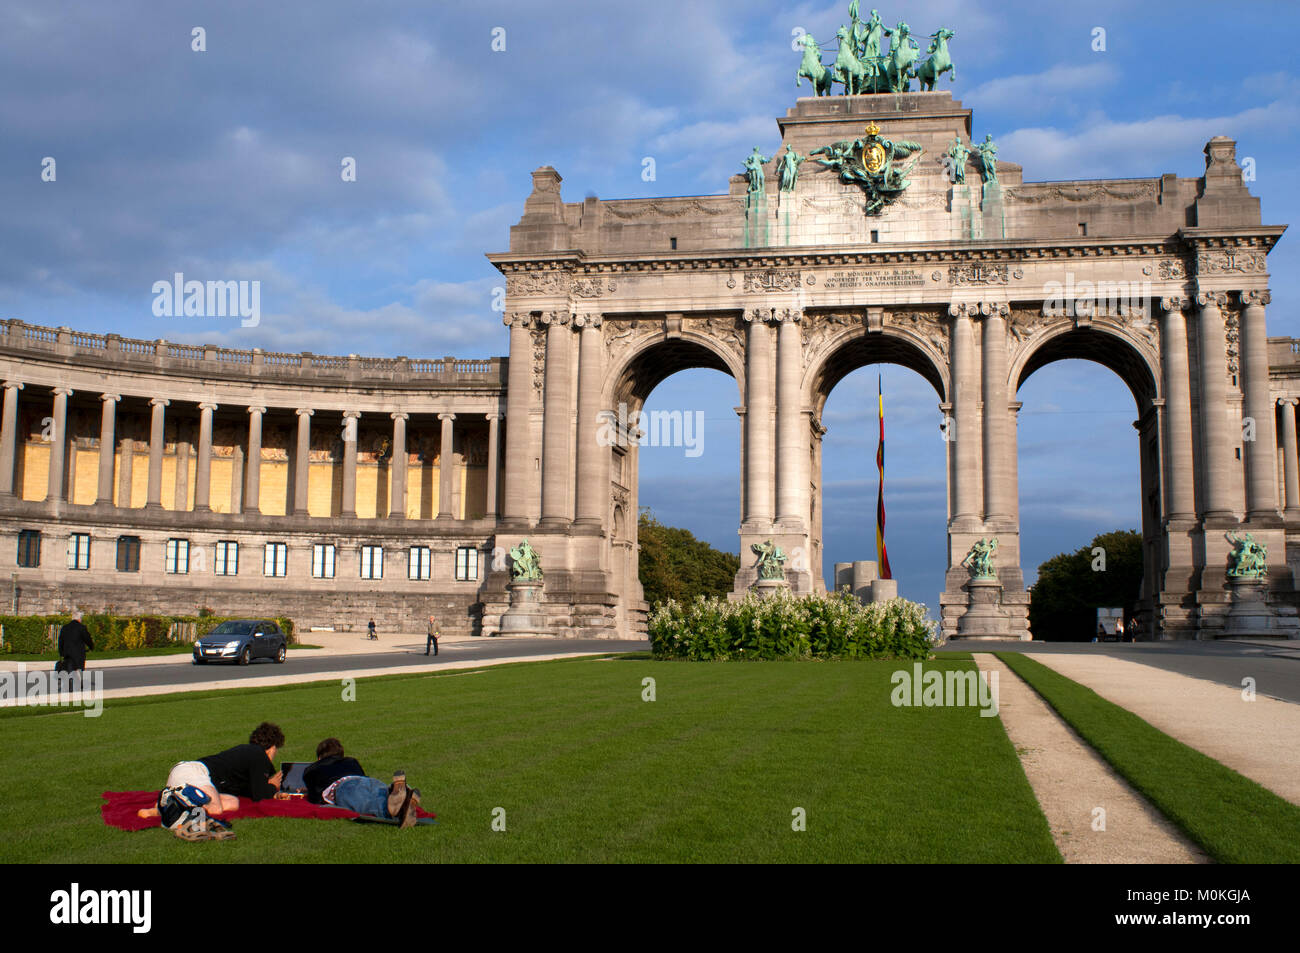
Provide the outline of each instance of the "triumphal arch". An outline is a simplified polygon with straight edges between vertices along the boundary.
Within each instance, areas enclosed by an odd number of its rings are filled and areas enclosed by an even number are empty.
[[[548,597],[575,623],[639,632],[645,613],[636,571],[637,433],[609,440],[609,419],[633,419],[656,384],[685,367],[711,367],[734,377],[741,419],[739,551],[771,539],[791,556],[785,574],[795,592],[823,590],[821,416],[829,392],[846,374],[869,363],[893,362],[915,370],[934,387],[948,467],[948,571],[940,608],[944,634],[958,636],[971,599],[971,575],[961,562],[978,542],[996,537],[996,613],[1011,638],[1025,634],[1028,602],[1020,556],[1017,481],[1017,389],[1031,373],[1057,360],[1084,357],[1114,370],[1134,397],[1145,559],[1144,587],[1134,597],[1144,638],[1186,638],[1223,633],[1233,606],[1231,569],[1244,533],[1272,554],[1263,583],[1270,604],[1290,603],[1295,584],[1286,562],[1275,402],[1269,384],[1267,255],[1285,228],[1263,224],[1228,138],[1214,137],[1204,147],[1205,174],[1191,179],[1135,167],[1133,179],[1030,182],[948,89],[911,89],[877,49],[860,57],[854,95],[842,95],[811,67],[807,42],[802,70],[815,91],[776,119],[780,145],[739,157],[726,195],[565,202],[557,170],[540,167],[507,251],[488,256],[505,276],[510,337],[503,511],[497,546],[528,538],[546,560]],[[945,30],[932,35],[931,52],[949,67]],[[748,557],[734,583],[738,593],[756,582]]]
[[[564,202],[558,171],[540,167],[506,251],[488,256],[505,277],[509,357],[483,360],[297,354],[132,338],[0,320],[0,575],[11,614],[87,611],[290,614],[300,627],[419,631],[434,610],[445,632],[629,636],[644,634],[646,609],[637,574],[638,414],[655,385],[683,368],[712,367],[734,378],[741,425],[738,594],[775,582],[804,593],[824,588],[821,452],[826,396],[844,376],[868,363],[893,362],[915,370],[935,388],[935,435],[947,457],[947,572],[940,624],[949,637],[1023,636],[1027,617],[1017,492],[1017,391],[1028,376],[1058,360],[1083,357],[1112,369],[1133,394],[1145,576],[1130,605],[1144,639],[1295,634],[1300,562],[1300,341],[1267,338],[1268,254],[1285,229],[1264,224],[1227,137],[1205,143],[1203,174],[1189,179],[1136,165],[1127,179],[1024,182],[1021,168],[951,93],[953,29],[931,33],[926,56],[906,25],[859,19],[855,0],[831,64],[811,35],[790,62],[806,94],[777,117],[773,139],[739,155],[723,195]],[[862,538],[870,540],[874,513],[861,513]]]

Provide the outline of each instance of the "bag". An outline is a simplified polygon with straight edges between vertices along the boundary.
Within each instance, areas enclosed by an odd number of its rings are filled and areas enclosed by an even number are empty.
[[[55,663],[54,670],[55,673],[66,673],[69,671],[66,658],[61,658]]]
[[[157,805],[162,826],[172,831],[180,839],[193,841],[230,838],[234,836],[229,823],[208,817],[205,806],[211,799],[204,791],[192,785],[165,788],[160,792]]]

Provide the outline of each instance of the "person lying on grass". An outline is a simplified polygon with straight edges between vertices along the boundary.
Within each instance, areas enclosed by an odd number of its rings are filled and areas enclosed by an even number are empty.
[[[420,790],[407,786],[404,771],[396,771],[391,785],[385,785],[380,779],[368,777],[357,760],[346,755],[339,739],[331,737],[320,742],[316,749],[317,760],[305,769],[303,776],[308,801],[349,810],[359,814],[386,819],[397,819],[403,829],[416,825],[420,803]]]
[[[283,733],[277,724],[263,722],[250,734],[249,742],[197,760],[180,762],[171,769],[165,788],[175,788],[190,785],[205,793],[211,799],[206,806],[207,813],[216,816],[237,810],[240,795],[255,801],[271,798],[277,795],[282,778],[274,765],[274,757],[285,741]],[[141,818],[157,817],[160,813],[157,805],[137,811]]]

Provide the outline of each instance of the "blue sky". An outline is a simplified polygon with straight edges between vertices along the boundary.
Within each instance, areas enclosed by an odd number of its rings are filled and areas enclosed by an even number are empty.
[[[0,317],[150,338],[329,353],[483,356],[506,353],[507,335],[490,303],[500,277],[482,255],[506,249],[536,166],[550,163],[564,176],[565,199],[720,193],[754,144],[768,151],[780,140],[774,118],[795,102],[793,30],[828,38],[847,17],[847,3],[444,3],[86,2],[9,0],[0,41]],[[1000,158],[1022,164],[1026,180],[1200,174],[1205,140],[1219,133],[1238,139],[1238,157],[1252,157],[1266,223],[1290,223],[1295,213],[1300,81],[1290,63],[1299,18],[1294,3],[1079,4],[923,2],[880,8],[888,24],[904,16],[918,35],[948,26],[958,78],[940,84],[974,111],[975,132],[996,136]],[[1021,502],[1026,569],[1105,530],[1137,524],[1136,408],[1119,378],[1100,368],[1068,361],[1037,372],[1022,389]],[[944,483],[935,394],[919,377],[897,367],[884,369],[891,442],[887,488],[891,554],[903,593],[934,605],[942,578]],[[657,388],[651,405],[705,411],[708,449],[698,458],[646,448],[641,503],[719,546],[736,546],[736,385],[715,372],[690,371]],[[871,478],[875,372],[865,368],[841,382],[828,403],[825,462],[827,561],[871,556],[875,484]],[[253,329],[231,320],[154,317],[151,286],[179,271],[198,278],[261,280],[263,321]],[[1271,256],[1270,334],[1295,334],[1297,243],[1288,235]],[[344,183],[338,173],[343,156],[356,158],[357,182]],[[57,161],[57,181],[40,181],[45,156]],[[191,50],[192,28],[206,30],[206,52]],[[656,181],[640,177],[645,156],[656,158]],[[1106,51],[1092,50],[1097,27],[1105,29]],[[504,29],[505,51],[492,51],[495,29]]]

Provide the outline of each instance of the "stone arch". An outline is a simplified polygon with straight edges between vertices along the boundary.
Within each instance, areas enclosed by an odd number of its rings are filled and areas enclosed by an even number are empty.
[[[1070,359],[1088,360],[1108,368],[1119,376],[1129,388],[1140,411],[1160,396],[1160,362],[1157,347],[1152,343],[1139,340],[1122,325],[1105,322],[1077,325],[1069,319],[1061,319],[1023,344],[1014,354],[1009,365],[1008,382],[1010,392],[1014,394],[1033,372],[1053,362]]]
[[[881,332],[869,333],[862,325],[854,325],[833,334],[810,358],[802,381],[802,395],[805,405],[819,418],[830,393],[839,381],[858,368],[873,363],[889,363],[901,365],[919,374],[933,385],[941,403],[948,400],[950,375],[946,353],[940,353],[935,343],[913,330],[897,326],[886,326]],[[946,352],[946,328],[941,321],[937,326]]]
[[[743,405],[745,398],[744,354],[737,353],[738,346],[728,346],[719,340],[692,330],[683,330],[679,335],[670,337],[661,331],[642,336],[631,343],[626,352],[611,360],[602,389],[602,404],[613,408],[623,401],[633,408],[638,408],[655,388],[670,376],[684,370],[703,368],[721,371],[735,379],[739,389],[739,402]]]
[[[1073,359],[1086,360],[1111,370],[1126,385],[1136,405],[1139,464],[1140,523],[1143,538],[1144,568],[1139,613],[1135,621],[1146,639],[1155,635],[1157,593],[1163,588],[1162,575],[1162,456],[1160,424],[1157,408],[1162,399],[1160,357],[1154,338],[1144,341],[1127,326],[1108,319],[1080,325],[1069,319],[1059,319],[1027,342],[1013,355],[1008,371],[1008,387],[1013,395],[1035,371],[1057,361]],[[1018,479],[1019,459],[1014,462]]]

